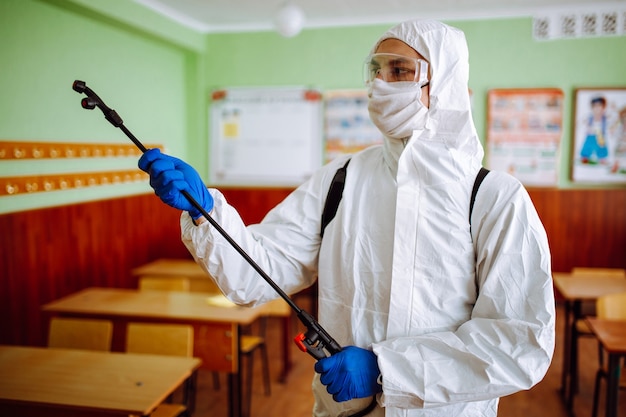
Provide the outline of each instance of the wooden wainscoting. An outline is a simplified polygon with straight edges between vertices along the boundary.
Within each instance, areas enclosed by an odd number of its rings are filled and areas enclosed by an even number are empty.
[[[541,189],[529,189],[530,195],[536,207],[547,233],[552,254],[552,270],[560,272],[568,272],[575,266],[626,268],[626,189],[569,190]]]
[[[626,202],[626,189],[581,189],[561,190],[553,188],[531,188],[529,192],[548,235],[552,256],[552,267],[554,271],[565,272],[570,271],[573,266],[586,266],[626,268]],[[221,190],[231,204],[237,208],[247,224],[259,222],[270,209],[288,195],[291,189],[225,189]]]
[[[39,306],[55,299],[90,286],[136,287],[136,279],[129,274],[131,269],[160,257],[187,258],[189,254],[180,240],[179,212],[164,205],[154,194],[144,195],[14,213],[0,216],[1,265],[0,292],[0,344],[44,345],[45,325]]]
[[[180,239],[179,212],[164,205],[151,194],[0,215],[1,268],[0,285],[0,344],[44,345],[45,331],[40,305],[89,286],[135,287],[137,283],[130,273],[133,268],[159,258],[190,258]],[[626,268],[626,189],[580,190],[530,189],[530,193],[546,229],[551,246],[553,271],[568,271],[575,266],[611,267]],[[245,223],[256,223],[292,190],[287,188],[255,189],[221,189],[228,201],[239,210]]]

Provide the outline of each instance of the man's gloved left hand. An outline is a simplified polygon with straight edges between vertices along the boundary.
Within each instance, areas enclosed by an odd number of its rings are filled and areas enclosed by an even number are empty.
[[[208,213],[212,210],[214,203],[213,199],[198,173],[189,165],[180,159],[161,153],[158,147],[147,151],[140,157],[138,167],[150,175],[150,184],[162,201],[172,207],[189,212],[190,216],[195,220],[202,216],[201,212],[191,204],[181,191],[187,191]]]
[[[358,398],[365,398],[373,395],[381,391],[382,387],[377,381],[380,372],[378,367],[376,355],[371,351],[354,346],[347,346],[341,351],[329,357],[321,359],[315,364],[315,371],[321,374],[320,380],[326,387],[329,394],[333,395],[334,400],[338,402],[346,401]]]

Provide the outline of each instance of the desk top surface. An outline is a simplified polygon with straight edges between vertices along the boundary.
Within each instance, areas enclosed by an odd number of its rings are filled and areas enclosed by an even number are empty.
[[[202,279],[210,279],[210,277],[194,260],[176,259],[159,259],[136,268],[131,271],[134,276],[150,275],[151,276],[161,276],[165,277],[170,276],[182,276],[193,279],[195,278]]]
[[[114,288],[88,288],[47,304],[42,307],[43,312],[58,313],[96,317],[115,317],[152,319],[176,322],[211,322],[245,324],[251,323],[265,311],[263,307],[244,307],[215,303],[210,295],[199,293],[143,290]]]
[[[136,354],[130,354],[81,350],[15,346],[0,346],[0,403],[27,403],[32,405],[59,406],[76,410],[95,411],[109,411],[123,415],[134,414],[143,415],[148,414],[189,377],[194,369],[198,368],[201,362],[198,358]]]
[[[567,273],[554,273],[553,278],[555,285],[563,296],[569,300],[594,300],[603,295],[622,292],[626,292],[626,278],[599,274],[591,274],[587,275],[583,274],[574,275]]]
[[[612,353],[617,353],[626,354],[626,320],[612,320],[593,318],[586,318],[590,328],[600,341],[606,350]]]

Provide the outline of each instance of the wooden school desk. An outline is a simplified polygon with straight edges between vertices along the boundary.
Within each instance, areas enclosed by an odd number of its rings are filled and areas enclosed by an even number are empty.
[[[571,412],[578,378],[578,362],[577,331],[576,322],[582,318],[581,305],[583,301],[594,301],[599,297],[603,295],[622,292],[626,292],[626,278],[600,274],[584,275],[574,275],[567,273],[553,273],[554,284],[565,300],[565,327],[561,393],[566,403],[567,409]]]
[[[608,354],[608,369],[606,396],[605,413],[606,417],[617,417],[620,374],[620,369],[621,365],[620,360],[621,357],[626,357],[626,321],[616,320],[609,320],[593,318],[587,318],[587,322],[592,331]]]
[[[193,292],[219,293],[219,289],[208,274],[193,260],[189,259],[171,259],[163,258],[148,263],[135,268],[131,271],[132,275],[139,278],[146,276],[166,279],[169,277],[184,277],[189,279],[190,283],[190,291]]]
[[[173,259],[161,258],[133,269],[131,274],[139,279],[142,277],[155,277],[166,279],[169,277],[184,277],[190,279],[190,292],[201,292],[222,294],[219,289],[209,276],[194,260],[188,259]],[[281,340],[282,368],[280,380],[285,383],[291,367],[291,347],[292,343],[291,326],[291,308],[281,299],[270,301],[265,306],[267,316],[278,317],[281,321]],[[257,279],[261,280],[263,279],[260,275]]]
[[[141,416],[148,415],[191,375],[200,365],[200,359],[192,358],[66,349],[14,346],[0,346],[0,415],[5,416],[11,415],[25,417],[73,417],[77,416],[106,417],[137,415]]]
[[[49,315],[107,319],[113,322],[112,351],[123,352],[125,347],[126,329],[129,322],[149,322],[190,324],[194,329],[194,349],[193,356],[202,359],[202,369],[228,373],[229,416],[239,417],[241,413],[241,386],[239,340],[241,326],[248,325],[258,318],[264,311],[263,307],[251,308],[210,304],[207,294],[199,293],[156,291],[144,291],[114,288],[89,288],[42,306],[43,311]]]

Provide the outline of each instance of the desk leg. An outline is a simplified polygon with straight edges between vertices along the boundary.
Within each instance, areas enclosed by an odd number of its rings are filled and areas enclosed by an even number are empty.
[[[231,417],[242,417],[242,412],[241,408],[242,404],[241,389],[241,376],[239,371],[228,374],[228,385],[229,393],[228,397],[229,401],[229,410],[228,415]]]
[[[192,415],[195,410],[196,404],[197,381],[198,377],[198,371],[194,370],[192,374],[184,383],[183,398],[183,402],[186,406],[188,411],[188,415]]]
[[[564,331],[563,354],[562,368],[561,389],[561,394],[564,399],[567,399],[568,389],[568,382],[570,375],[570,362],[571,352],[572,330],[572,302],[566,299],[565,306],[565,318]]]
[[[113,326],[111,348],[111,352],[125,352],[126,348],[126,336],[127,332],[128,322],[124,320],[113,320]]]
[[[568,412],[572,413],[574,397],[578,389],[578,332],[576,327],[576,323],[581,317],[582,313],[580,300],[575,300],[572,304],[569,300],[566,304],[566,315],[563,362],[562,381],[561,393],[564,398]]]
[[[617,417],[619,388],[620,372],[620,355],[616,354],[608,354],[608,367],[607,384],[606,403],[605,405],[606,409],[605,417]]]
[[[237,366],[235,372],[228,373],[228,385],[229,393],[228,397],[229,401],[229,417],[242,417],[242,390],[241,367],[241,362],[242,358],[240,345],[241,341],[241,326],[235,326],[237,334]]]
[[[582,304],[580,300],[575,300],[573,306],[573,314],[570,332],[570,340],[569,344],[570,348],[569,369],[569,382],[566,403],[567,410],[572,414],[574,398],[578,391],[579,386],[578,369],[578,344],[579,336],[576,324],[578,320],[582,318]]]
[[[575,300],[573,303],[572,310],[569,315],[571,318],[566,329],[569,329],[569,333],[568,340],[565,344],[569,349],[567,361],[567,380],[565,399],[565,405],[570,413],[571,414],[574,407],[574,397],[578,391],[578,330],[576,327],[576,323],[582,316],[582,304],[580,300]],[[564,369],[564,375],[566,373]]]

